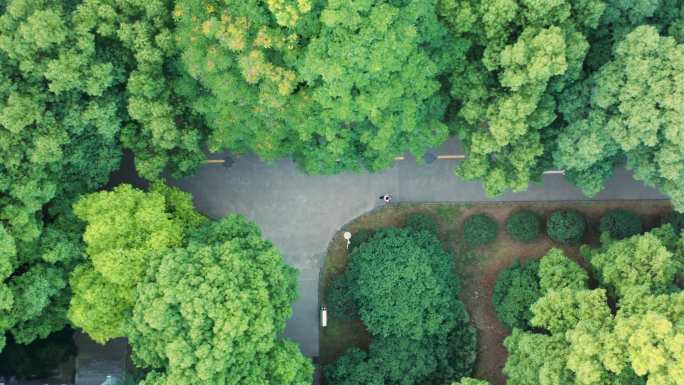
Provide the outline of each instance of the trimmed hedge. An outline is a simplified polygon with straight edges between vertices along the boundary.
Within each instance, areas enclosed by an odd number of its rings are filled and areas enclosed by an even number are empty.
[[[523,265],[518,260],[512,265],[499,273],[493,293],[492,302],[498,318],[511,330],[515,328],[526,330],[530,329],[529,321],[533,317],[529,307],[541,297],[541,292],[539,280],[539,261],[534,260]]]
[[[406,220],[406,225],[405,227],[413,231],[427,231],[434,234],[437,234],[437,224],[434,218],[428,214],[418,213],[409,214]]]
[[[538,216],[533,212],[529,210],[520,210],[511,214],[507,220],[506,225],[506,230],[513,239],[522,242],[531,242],[538,238],[541,228],[541,222]]]
[[[580,213],[574,210],[561,209],[553,212],[549,217],[547,221],[547,234],[554,241],[566,244],[575,244],[581,241],[586,231],[587,225],[584,216]]]
[[[496,239],[498,232],[498,225],[492,218],[485,214],[476,214],[469,217],[464,221],[463,234],[464,239],[470,246],[482,246],[490,243]]]
[[[642,222],[639,216],[633,212],[622,209],[614,209],[609,211],[601,218],[599,228],[600,232],[608,232],[613,239],[619,240],[638,234],[642,233],[643,229]]]

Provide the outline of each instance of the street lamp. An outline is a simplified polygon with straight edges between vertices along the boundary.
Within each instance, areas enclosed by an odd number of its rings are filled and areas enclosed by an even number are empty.
[[[344,238],[347,242],[347,249],[349,248],[350,242],[352,235],[350,232],[346,231],[343,235]]]

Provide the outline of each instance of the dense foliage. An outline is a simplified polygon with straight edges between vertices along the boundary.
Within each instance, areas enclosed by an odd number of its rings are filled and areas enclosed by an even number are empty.
[[[161,258],[153,258],[138,288],[128,337],[133,349],[133,358],[137,364],[154,369],[142,384],[187,384],[198,380],[206,384],[246,384],[269,383],[303,385],[311,383],[313,370],[311,363],[303,357],[294,343],[278,339],[292,311],[291,305],[296,296],[296,271],[286,265],[273,245],[262,239],[258,229],[241,217],[233,215],[201,227],[190,233],[185,246],[158,253]]]
[[[546,228],[548,236],[554,241],[566,244],[575,244],[580,242],[584,236],[587,227],[586,220],[582,214],[574,210],[561,209],[553,212],[547,220]]]
[[[539,269],[539,261],[530,261],[524,264],[517,261],[515,263],[500,272],[497,278],[493,293],[492,301],[498,318],[505,325],[510,329],[516,328],[525,330],[530,328],[529,322],[532,317],[530,306],[538,300],[541,296],[540,286],[538,273]]]
[[[671,196],[676,210],[684,211],[684,130],[682,107],[684,96],[684,0],[326,0],[223,0],[8,0],[0,2],[0,350],[8,334],[19,345],[43,338],[72,322],[100,341],[126,334],[139,284],[145,279],[148,265],[162,260],[166,252],[186,247],[191,229],[205,225],[186,199],[173,192],[156,190],[143,196],[127,188],[85,198],[72,209],[80,196],[99,190],[119,164],[123,148],[133,151],[137,172],[150,181],[167,172],[176,177],[193,172],[204,160],[206,151],[254,152],[268,161],[290,156],[308,173],[329,173],[365,169],[376,171],[390,166],[395,156],[410,151],[417,158],[452,135],[459,136],[468,157],[456,170],[465,180],[482,180],[489,195],[523,190],[546,169],[564,169],[568,178],[590,196],[598,192],[617,166],[626,165],[635,177]],[[656,273],[655,292],[664,295],[675,266],[651,240],[629,246],[653,251],[658,257],[633,272],[620,261],[611,273],[600,257],[594,260],[607,272],[599,277],[621,296],[639,274]],[[548,234],[560,243],[580,242],[586,225],[577,215],[568,212],[550,217]],[[464,238],[473,245],[485,244],[496,237],[496,227],[481,219]],[[635,221],[615,216],[604,226],[614,239],[638,233]],[[517,239],[531,239],[535,226],[528,220],[508,231]],[[430,229],[429,221],[412,219],[409,228]],[[553,353],[557,342],[551,338],[539,343]],[[354,249],[364,241],[360,235],[351,241]],[[672,224],[681,229],[682,220],[672,216]],[[287,347],[271,355],[281,360]],[[624,249],[624,259],[635,253]]]
[[[399,384],[414,385],[429,383],[436,384],[447,384],[471,373],[476,357],[476,332],[468,323],[468,316],[463,303],[457,300],[458,282],[453,270],[453,259],[442,248],[438,239],[428,228],[435,229],[434,223],[424,216],[415,216],[407,219],[407,227],[403,229],[393,228],[380,229],[363,244],[352,251],[347,270],[335,280],[332,290],[337,293],[331,298],[350,298],[373,337],[368,351],[355,348],[349,350],[333,364],[325,367],[326,383],[333,385]],[[341,311],[331,309],[332,316]],[[343,288],[347,288],[347,293],[339,293]],[[347,304],[343,303],[339,309],[345,309]]]
[[[496,239],[498,232],[498,225],[491,217],[486,214],[475,214],[465,219],[463,226],[463,238],[468,245],[475,246],[481,246],[486,245],[492,242]]]
[[[336,277],[326,292],[326,303],[331,316],[341,320],[348,320],[359,319],[358,311],[354,300],[352,283],[348,274],[343,274]]]
[[[121,147],[134,150],[138,172],[151,179],[167,168],[176,175],[190,173],[202,162],[204,146],[211,150],[254,151],[267,161],[292,156],[306,172],[327,173],[360,169],[379,170],[390,166],[395,156],[409,150],[417,157],[455,133],[464,143],[468,157],[457,171],[463,178],[482,180],[489,195],[525,188],[548,168],[565,168],[569,178],[589,194],[598,192],[615,167],[626,162],[638,178],[672,196],[677,207],[682,209],[682,135],[677,113],[681,90],[678,75],[684,35],[684,5],[681,0],[641,0],[633,4],[610,0],[498,1],[486,0],[250,1],[160,0],[9,0],[2,6],[0,53],[0,118],[4,164],[2,189],[13,201],[4,202],[23,214],[23,226],[31,226],[33,208],[67,192],[93,191],[118,163]],[[6,182],[23,179],[21,190]]]
[[[538,238],[541,228],[540,218],[533,212],[529,210],[520,210],[511,214],[506,221],[506,229],[507,231],[513,239],[523,242],[530,242],[535,240]]]
[[[86,223],[84,236],[87,258],[74,269],[70,280],[73,293],[69,310],[70,320],[99,342],[123,335],[128,338],[136,364],[151,371],[141,384],[188,384],[198,379],[207,384],[278,383],[303,385],[312,382],[312,364],[303,357],[294,343],[280,339],[286,319],[291,315],[291,306],[296,296],[296,271],[286,265],[274,246],[263,239],[255,225],[238,216],[229,216],[214,223],[195,211],[189,194],[155,183],[147,193],[127,185],[120,185],[112,191],[102,191],[84,196],[74,206],[74,213]]]
[[[406,229],[388,228],[377,231],[371,240],[353,252],[347,273],[352,281],[352,291],[361,318],[371,334],[381,336],[398,336],[415,339],[420,339],[428,335],[433,335],[442,330],[450,330],[455,327],[458,313],[463,311],[461,303],[453,300],[454,293],[458,291],[457,282],[453,277],[453,262],[434,235],[426,232],[413,232]]]
[[[575,385],[622,384],[680,385],[684,377],[680,375],[684,362],[680,353],[684,336],[682,324],[684,293],[677,277],[684,273],[682,262],[684,241],[668,225],[621,241],[604,236],[601,247],[594,249],[583,246],[582,253],[590,262],[593,274],[598,277],[599,287],[591,290],[587,283],[587,272],[557,251],[541,259],[539,274],[545,294],[530,308],[533,315],[531,323],[534,327],[544,329],[545,333],[532,333],[517,329],[504,341],[510,355],[504,369],[508,384],[516,385],[539,384]],[[550,255],[553,260],[547,262]]]

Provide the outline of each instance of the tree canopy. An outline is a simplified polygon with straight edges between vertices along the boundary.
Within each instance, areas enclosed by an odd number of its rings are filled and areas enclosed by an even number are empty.
[[[313,371],[310,361],[303,357],[294,343],[278,339],[291,312],[291,306],[296,296],[296,271],[285,264],[279,253],[271,243],[262,239],[257,227],[239,216],[232,215],[198,229],[190,235],[186,246],[161,252],[159,258],[153,258],[137,290],[137,299],[133,308],[129,337],[135,362],[153,370],[142,384],[185,384],[200,380],[207,384],[255,384],[270,383],[302,385],[311,383]]]
[[[561,263],[562,257],[557,251],[543,258],[540,264],[540,280],[545,282],[545,294],[529,308],[533,315],[531,324],[547,333],[533,333],[515,329],[504,343],[510,354],[504,370],[510,384],[564,384],[595,385],[608,383],[617,384],[681,385],[684,362],[680,354],[684,337],[684,330],[681,326],[684,292],[677,279],[682,273],[679,263],[682,259],[682,240],[668,225],[645,234],[617,241],[604,236],[602,246],[596,249],[584,247],[582,252],[588,259],[601,287],[591,289],[586,286],[586,274],[570,273],[580,279],[558,280],[560,268],[548,269],[547,257],[553,256],[555,266],[564,266],[561,270],[578,272],[581,268],[568,259]]]
[[[435,223],[426,216],[412,216],[407,219],[407,228],[387,228],[376,230],[366,241],[353,248],[347,269],[336,282],[345,281],[345,286],[334,287],[337,291],[346,289],[347,293],[336,293],[337,297],[350,297],[360,317],[374,338],[367,351],[356,348],[350,349],[335,362],[325,367],[325,380],[332,385],[400,384],[404,385],[433,384],[446,384],[471,374],[476,356],[476,334],[474,328],[470,326],[464,304],[458,300],[458,282],[453,270],[453,259],[442,247],[434,232]],[[346,303],[336,303],[330,305],[346,308]]]

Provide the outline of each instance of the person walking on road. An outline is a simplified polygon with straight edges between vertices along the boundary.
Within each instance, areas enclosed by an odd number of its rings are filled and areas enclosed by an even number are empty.
[[[379,199],[380,199],[384,201],[384,203],[389,204],[390,202],[391,204],[392,198],[391,194],[387,193],[388,194],[381,195]]]

